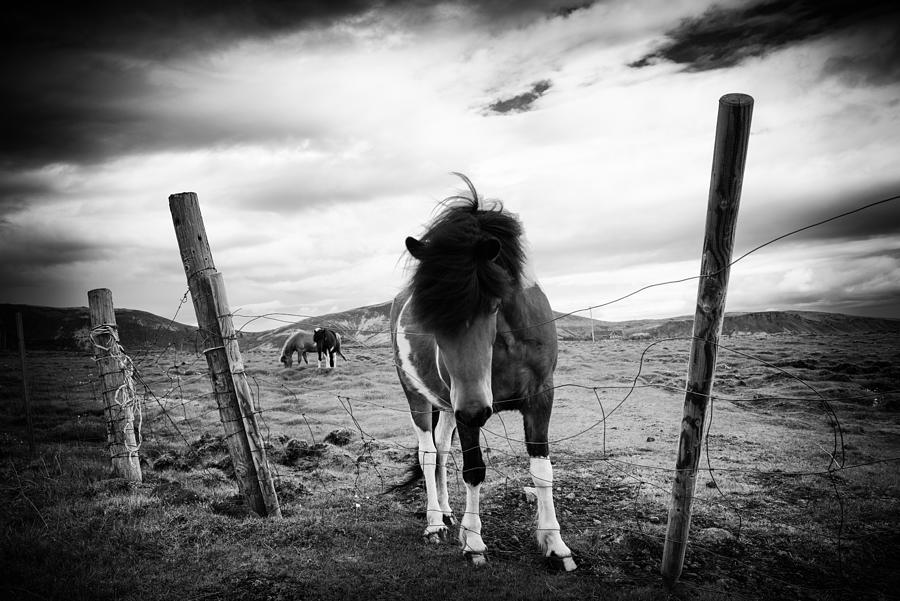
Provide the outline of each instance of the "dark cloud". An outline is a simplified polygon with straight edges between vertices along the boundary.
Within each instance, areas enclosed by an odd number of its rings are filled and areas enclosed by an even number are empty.
[[[23,210],[36,197],[40,197],[50,192],[52,188],[44,181],[38,180],[0,171],[0,232],[7,232],[4,228],[9,227],[9,223],[5,215]]]
[[[686,19],[666,34],[666,40],[655,50],[630,64],[634,68],[644,67],[660,61],[669,61],[684,66],[687,71],[701,71],[735,66],[750,57],[759,57],[789,45],[823,34],[862,25],[879,27],[884,23],[900,23],[900,7],[897,2],[878,0],[860,0],[856,2],[841,0],[764,0],[748,6],[736,7],[713,6],[698,17]],[[883,54],[875,45],[863,54],[877,57]]]
[[[554,12],[555,15],[563,17],[568,17],[579,11],[587,9],[594,5],[593,1],[579,3],[567,4],[558,7]]]
[[[32,230],[25,231],[3,219],[0,223],[0,234],[3,238],[0,250],[4,272],[0,272],[3,281],[8,282],[22,278],[28,279],[35,269],[108,258],[115,255],[115,251],[105,248],[101,243],[79,239],[60,231],[36,232]],[[16,276],[7,279],[7,275]]]
[[[88,2],[57,2],[37,0],[18,4],[14,10],[5,12],[1,29],[3,50],[15,52],[21,56],[58,50],[76,53],[82,51],[117,51],[146,58],[167,58],[190,50],[217,47],[225,41],[275,35],[292,31],[305,26],[325,23],[390,3],[367,0],[317,1],[274,0],[247,2],[222,2],[215,0],[184,0],[180,1],[134,0],[125,3],[115,0],[101,0]]]
[[[549,90],[552,86],[551,80],[542,80],[532,84],[531,88],[529,91],[504,99],[498,100],[490,104],[487,108],[488,113],[496,113],[500,114],[525,112],[532,110],[533,104]]]
[[[900,197],[900,179],[892,184],[876,186],[844,195],[833,194],[819,198],[799,198],[782,206],[777,216],[752,210],[752,197],[742,200],[742,209],[738,224],[738,236],[742,244],[754,246],[776,238],[796,229],[804,229],[786,239],[786,243],[802,241],[805,245],[820,242],[854,240],[896,235],[897,225],[900,221]]]
[[[219,0],[132,0],[124,3],[119,0],[98,0],[87,2],[59,2],[44,0],[17,3],[15,10],[6,11],[0,29],[0,45],[6,52],[14,51],[22,55],[56,49],[76,52],[80,50],[121,50],[137,56],[162,58],[178,54],[190,49],[217,47],[225,40],[272,36],[312,26],[326,25],[337,20],[374,11],[427,12],[429,8],[442,4],[459,4],[494,22],[528,21],[541,16],[568,16],[594,3],[561,0],[460,0],[441,3],[434,0],[259,0],[248,2],[223,2]]]
[[[885,43],[876,47],[872,45],[855,54],[843,54],[831,57],[826,62],[823,69],[823,75],[839,77],[846,85],[853,87],[864,85],[870,85],[874,86],[885,85],[900,81],[900,31],[893,30],[893,35],[887,36]]]
[[[439,3],[422,0],[326,0],[312,1],[262,0],[230,3],[213,0],[184,0],[173,2],[155,0],[71,2],[32,1],[20,3],[0,20],[0,95],[4,100],[4,117],[0,130],[0,167],[38,166],[58,162],[87,164],[133,152],[226,145],[245,142],[250,130],[255,140],[287,135],[303,137],[311,132],[260,131],[267,125],[248,127],[227,118],[203,120],[202,129],[188,119],[159,115],[159,106],[178,90],[163,90],[147,76],[155,65],[230,46],[245,40],[261,40],[331,24],[353,17],[359,24],[370,18],[375,25],[387,14],[396,18],[391,27],[413,26],[437,17],[439,11],[431,10]],[[456,4],[466,7],[484,27],[517,27],[539,18],[567,16],[587,5],[555,0],[459,0]]]
[[[58,162],[87,164],[134,153],[234,145],[264,139],[310,137],[318,131],[287,131],[273,120],[254,123],[252,127],[230,115],[217,115],[212,107],[204,116],[168,110],[175,102],[172,98],[178,91],[159,87],[148,79],[147,71],[133,66],[119,57],[84,55],[62,56],[54,53],[30,60],[30,69],[15,81],[8,78],[0,84],[6,119],[0,139],[0,167],[11,170],[17,167],[33,167]]]
[[[153,0],[50,3],[39,1],[22,4],[5,14],[0,27],[0,94],[4,99],[4,119],[0,136],[0,163],[5,167],[39,165],[62,161],[88,163],[138,150],[191,147],[242,142],[238,125],[222,118],[212,128],[199,130],[191,123],[159,118],[154,109],[165,92],[148,79],[149,66],[193,53],[228,46],[244,39],[269,37],[328,22],[369,9],[370,1],[316,2],[289,2],[283,1],[224,3],[207,0],[180,2],[157,2]]]

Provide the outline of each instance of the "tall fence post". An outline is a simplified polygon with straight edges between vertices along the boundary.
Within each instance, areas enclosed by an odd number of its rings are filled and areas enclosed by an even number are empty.
[[[90,290],[88,294],[91,329],[91,339],[102,388],[107,426],[107,438],[113,469],[118,476],[134,482],[142,482],[142,474],[138,456],[139,438],[135,425],[135,415],[141,415],[131,378],[132,367],[130,360],[120,348],[111,290],[103,288]]]
[[[258,443],[260,439],[251,402],[247,402],[249,413],[243,412],[233,374],[236,370],[243,374],[243,363],[236,369],[229,361],[227,347],[237,347],[232,326],[229,332],[222,332],[220,318],[227,317],[230,324],[227,306],[222,312],[216,307],[213,279],[217,273],[203,223],[197,195],[191,192],[170,195],[169,204],[182,259],[204,347],[212,385],[240,490],[250,508],[260,516],[280,516],[280,509],[271,476],[267,466],[264,447]]]
[[[728,94],[720,98],[719,103],[701,268],[688,369],[683,417],[677,455],[675,476],[668,515],[668,527],[663,553],[661,572],[665,582],[671,586],[681,575],[691,521],[691,508],[700,456],[706,409],[712,389],[719,337],[721,333],[739,203],[749,138],[753,99],[746,94]]]
[[[28,383],[27,369],[23,322],[21,312],[16,312],[16,323],[22,375],[23,383],[23,397],[28,437],[29,451],[33,456],[35,452],[35,444],[34,431]]]

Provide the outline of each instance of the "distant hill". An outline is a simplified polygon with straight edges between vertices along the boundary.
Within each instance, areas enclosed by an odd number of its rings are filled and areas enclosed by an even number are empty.
[[[862,317],[838,314],[800,311],[770,311],[726,314],[722,333],[727,336],[765,336],[783,334],[808,335],[900,334],[900,320]],[[0,349],[13,350],[17,348],[15,313],[22,312],[27,348],[34,350],[90,350],[88,308],[57,308],[22,305],[0,304]],[[295,329],[331,328],[341,333],[347,346],[387,346],[390,340],[389,325],[390,301],[306,319],[263,332],[242,332],[240,339],[241,348],[262,348],[276,351],[280,349],[288,333]],[[123,346],[127,349],[150,347],[160,348],[172,344],[186,349],[193,349],[197,340],[197,328],[138,310],[116,309],[116,317]],[[593,320],[593,334],[596,339],[654,339],[691,336],[693,317],[612,322]],[[592,320],[582,316],[556,313],[559,337],[563,340],[591,340]]]
[[[841,314],[803,311],[768,311],[764,312],[744,312],[726,313],[722,331],[723,336],[760,336],[784,334],[803,335],[838,335],[872,333],[900,333],[900,320],[853,316]],[[655,339],[692,336],[693,317],[682,316],[663,319],[634,320],[621,322],[607,322],[594,320],[594,338]],[[560,339],[591,339],[591,319],[570,315],[557,320],[557,326]]]
[[[305,319],[264,332],[244,332],[240,343],[249,347],[264,346],[280,350],[289,332],[298,329],[312,330],[317,327],[326,327],[339,332],[347,343],[368,346],[384,346],[390,344],[389,314],[390,316],[391,301]]]
[[[900,320],[862,317],[828,313],[796,311],[769,311],[771,312],[727,313],[723,325],[723,336],[764,336],[782,334],[807,335],[841,335],[871,333],[900,333]],[[369,346],[389,345],[389,314],[392,303],[388,302],[307,319],[266,332],[244,334],[243,343],[251,347],[265,344],[279,350],[288,333],[295,329],[312,329],[316,327],[328,327],[340,332],[348,343]],[[593,336],[598,340],[614,338],[623,339],[653,339],[692,336],[693,317],[684,317],[610,322],[593,320]],[[558,335],[561,340],[590,340],[592,335],[592,320],[585,317],[555,312]]]
[[[27,350],[90,350],[90,319],[87,307],[59,308],[26,305],[0,304],[0,349],[14,350],[18,348],[16,313],[21,313]],[[197,328],[179,323],[144,311],[116,308],[115,313],[121,344],[127,349],[150,347],[161,348],[171,344],[193,349],[197,339]]]

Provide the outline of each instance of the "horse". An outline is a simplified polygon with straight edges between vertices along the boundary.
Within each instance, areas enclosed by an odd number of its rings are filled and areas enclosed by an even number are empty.
[[[445,199],[443,208],[420,239],[406,237],[405,246],[413,260],[409,283],[393,300],[390,316],[393,354],[401,386],[407,399],[418,442],[418,464],[426,483],[426,527],[422,536],[434,544],[450,538],[449,527],[457,523],[448,502],[446,463],[454,432],[458,435],[463,457],[463,478],[466,488],[465,510],[459,524],[458,539],[465,557],[476,567],[486,563],[479,508],[480,491],[486,472],[479,440],[480,430],[494,411],[517,410],[523,415],[526,452],[537,497],[536,539],[544,557],[567,572],[577,568],[570,549],[562,540],[552,495],[553,471],[549,456],[548,432],[554,394],[553,375],[557,362],[557,335],[551,307],[528,265],[523,230],[518,217],[506,211],[501,202],[481,200],[469,178],[457,173],[471,194]]]
[[[341,351],[341,335],[332,330],[323,328],[316,328],[313,335],[313,339],[315,343],[315,349],[318,354],[318,367],[323,368],[323,355],[325,355],[326,363],[327,368],[329,363],[332,369],[335,365],[335,354],[338,354],[342,359],[347,360]]]
[[[293,353],[296,352],[298,356],[298,365],[301,358],[308,365],[307,353],[316,351],[316,346],[313,337],[313,333],[306,330],[296,330],[288,336],[282,348],[280,360],[285,367],[291,367],[293,359]]]

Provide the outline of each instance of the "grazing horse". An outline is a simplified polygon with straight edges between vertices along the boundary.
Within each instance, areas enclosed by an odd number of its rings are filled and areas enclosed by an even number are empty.
[[[347,360],[341,351],[341,336],[332,330],[323,328],[316,328],[313,335],[313,339],[315,343],[315,349],[318,354],[318,367],[322,369],[323,359],[323,355],[325,355],[326,363],[326,367],[330,366],[332,369],[335,365],[335,354],[338,354],[342,359]]]
[[[562,540],[552,497],[553,471],[549,458],[548,429],[554,395],[553,374],[557,361],[557,335],[550,304],[528,268],[521,224],[517,217],[505,211],[500,203],[484,203],[467,177],[460,174],[472,195],[447,198],[445,207],[420,239],[406,237],[406,248],[414,260],[409,285],[394,300],[390,314],[394,357],[401,385],[407,398],[418,443],[418,460],[425,478],[427,495],[425,539],[436,543],[449,537],[448,527],[455,523],[448,501],[446,462],[455,430],[462,449],[466,502],[458,534],[463,552],[473,565],[485,564],[486,547],[482,539],[479,509],[480,491],[486,472],[479,441],[480,429],[494,411],[517,410],[523,415],[526,452],[530,457],[530,472],[537,494],[536,538],[544,555],[567,571],[576,567],[570,550]]]
[[[308,364],[307,353],[316,351],[316,345],[313,339],[313,333],[305,330],[297,330],[287,337],[282,349],[280,361],[286,367],[291,367],[293,360],[293,353],[296,352],[298,356],[298,365],[301,358],[304,362]]]

